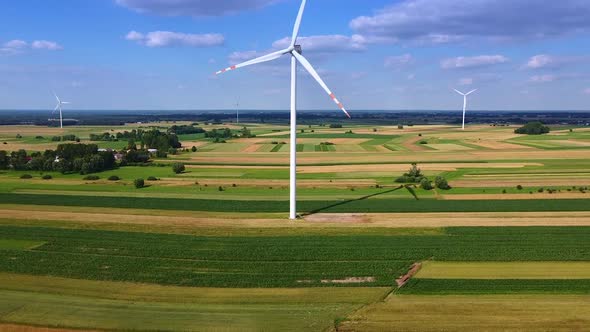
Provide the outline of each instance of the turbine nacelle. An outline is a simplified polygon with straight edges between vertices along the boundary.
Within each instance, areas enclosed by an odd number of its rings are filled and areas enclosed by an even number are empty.
[[[302,49],[301,45],[295,45],[291,51],[292,52],[294,51],[300,54],[301,56],[302,54]]]

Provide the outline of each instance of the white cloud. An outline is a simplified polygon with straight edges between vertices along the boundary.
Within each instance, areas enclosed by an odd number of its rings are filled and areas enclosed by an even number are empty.
[[[358,36],[352,36],[352,37],[341,35],[315,35],[317,36],[301,37],[297,37],[297,44],[301,45],[304,52],[328,53],[343,52],[353,52],[366,50],[366,41]],[[290,46],[291,42],[291,37],[286,37],[276,41],[272,45],[273,49],[279,50],[280,49],[284,49]]]
[[[164,47],[179,46],[202,47],[207,47],[220,46],[224,44],[225,40],[224,36],[220,34],[190,34],[166,31],[156,31],[143,34],[136,31],[131,31],[126,35],[125,39],[137,42],[148,47]]]
[[[543,54],[539,55],[536,55],[530,58],[524,68],[529,69],[558,69],[567,65],[581,63],[586,62],[590,62],[590,57],[586,56],[554,56]]]
[[[377,39],[418,42],[447,43],[460,41],[470,38],[485,38],[493,40],[522,39],[537,39],[563,35],[571,33],[586,32],[590,30],[590,1],[580,0],[562,0],[558,1],[536,0],[420,0],[402,0],[377,11],[372,15],[357,17],[350,22],[350,27],[357,33],[368,39]]]
[[[576,73],[567,73],[563,74],[549,74],[535,75],[529,78],[529,82],[534,83],[548,83],[556,81],[573,80],[588,79],[588,75]]]
[[[554,75],[547,74],[543,75],[538,75],[532,76],[529,80],[530,82],[535,83],[546,83],[555,81],[558,78]]]
[[[403,54],[405,55],[395,56],[390,56],[385,58],[385,62],[384,64],[386,68],[401,69],[401,68],[406,67],[414,63],[414,59],[412,55],[410,54]]]
[[[282,0],[114,0],[118,5],[129,8],[141,13],[147,13],[168,16],[218,16],[238,13],[243,11],[262,8],[278,2]]]
[[[49,50],[53,51],[58,50],[62,50],[63,48],[62,46],[57,43],[52,41],[40,40],[35,40],[31,45],[32,49],[43,50]]]
[[[507,62],[510,60],[506,57],[501,55],[481,55],[483,56],[465,57],[460,57],[445,59],[441,61],[441,68],[446,69],[453,69],[472,68],[489,66],[493,65],[502,64]]]
[[[3,48],[20,49],[28,47],[28,43],[24,41],[20,40],[12,40],[8,42],[7,41],[4,45],[3,43]]]
[[[56,42],[42,40],[38,40],[34,41],[30,44],[25,41],[16,39],[3,43],[5,44],[0,45],[0,55],[14,55],[23,53],[29,50],[47,50],[52,51],[61,50],[64,48]]]

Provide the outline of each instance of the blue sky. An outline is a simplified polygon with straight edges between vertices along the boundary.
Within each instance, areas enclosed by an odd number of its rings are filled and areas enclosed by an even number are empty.
[[[245,68],[216,77],[212,73],[219,69],[277,49],[287,42],[300,2],[296,0],[67,0],[54,1],[6,0],[0,15],[0,109],[50,109],[55,104],[50,91],[54,90],[64,99],[73,102],[74,109],[231,109],[238,99],[242,109],[287,109],[289,104],[289,67],[287,58],[258,66]],[[463,100],[452,88],[464,90],[480,89],[470,100],[471,108],[483,110],[590,110],[590,0],[548,0],[309,0],[300,35],[304,54],[349,110],[374,109],[459,109]],[[304,109],[338,110],[318,85],[301,70],[299,86],[299,108]]]

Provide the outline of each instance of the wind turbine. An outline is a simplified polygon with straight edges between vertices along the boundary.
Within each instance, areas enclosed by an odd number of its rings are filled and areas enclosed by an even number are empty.
[[[467,105],[467,96],[477,91],[477,89],[475,89],[467,93],[464,93],[456,89],[453,90],[464,97],[463,113],[462,130],[465,130],[465,121]]]
[[[53,93],[57,101],[57,104],[53,112],[59,110],[60,118],[60,128],[64,129],[63,128],[63,122],[62,109],[62,105],[70,104],[70,102],[62,101],[60,99],[55,93]]]
[[[323,81],[317,72],[309,62],[302,54],[301,46],[296,44],[300,28],[301,23],[307,0],[302,0],[302,2],[295,22],[290,45],[288,48],[239,64],[230,67],[217,72],[216,74],[221,74],[233,70],[247,66],[275,60],[285,55],[291,55],[291,84],[290,127],[290,211],[289,218],[293,220],[297,218],[296,211],[296,164],[297,141],[296,137],[297,123],[296,105],[297,99],[297,63],[299,62],[318,83],[345,114],[349,119],[350,116],[342,104]]]

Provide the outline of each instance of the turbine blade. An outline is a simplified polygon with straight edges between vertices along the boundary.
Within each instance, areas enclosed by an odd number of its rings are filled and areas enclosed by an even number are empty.
[[[275,52],[250,60],[240,64],[234,65],[216,72],[216,75],[218,75],[226,72],[229,71],[248,66],[252,65],[266,62],[274,60],[279,58],[283,55],[288,53],[290,51],[286,49],[287,50],[283,50]]]
[[[52,113],[56,112],[58,110],[60,105],[59,104],[57,105],[56,106]]]
[[[310,74],[319,84],[326,92],[331,98],[346,115],[349,119],[351,117],[342,104],[335,96],[324,82],[316,71],[306,58],[301,55],[295,51],[293,51],[292,54],[303,66]]]
[[[467,96],[477,91],[477,89],[475,89],[471,91],[467,93],[466,92],[466,96]]]
[[[61,102],[59,98],[55,93],[54,91],[53,94],[58,102],[59,104]]]
[[[61,102],[61,104],[71,104],[71,102]]]
[[[294,27],[291,42],[291,47],[295,46],[299,32],[302,19],[306,4],[306,0],[302,0],[302,1],[297,18]]]
[[[454,89],[454,91],[463,96],[467,95],[465,94],[460,91],[456,89]]]

